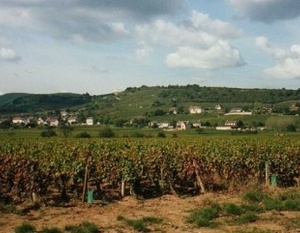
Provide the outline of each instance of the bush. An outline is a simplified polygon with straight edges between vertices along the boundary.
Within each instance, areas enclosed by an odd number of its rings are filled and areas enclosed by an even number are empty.
[[[157,135],[157,137],[162,138],[166,138],[166,136],[164,132],[162,131],[160,131]]]
[[[100,137],[107,138],[111,138],[116,137],[116,135],[111,128],[107,127],[103,128],[101,131],[100,129],[99,135]]]
[[[78,134],[75,136],[78,138],[91,138],[91,135],[89,133],[85,132],[82,132]]]
[[[57,135],[54,129],[45,129],[47,130],[43,130],[41,133],[41,136],[44,137],[53,137],[57,136]]]

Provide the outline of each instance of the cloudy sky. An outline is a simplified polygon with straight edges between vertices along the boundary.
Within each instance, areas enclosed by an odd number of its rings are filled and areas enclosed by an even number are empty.
[[[300,85],[300,0],[125,0],[0,0],[0,94],[15,92],[40,93],[55,93],[59,92],[88,93],[95,95],[109,93],[129,87],[138,87],[142,85],[155,86],[197,84],[201,86],[217,86],[259,88],[279,88],[298,89]]]

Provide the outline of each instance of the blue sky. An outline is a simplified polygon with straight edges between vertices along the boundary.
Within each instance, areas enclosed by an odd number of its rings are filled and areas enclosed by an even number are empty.
[[[95,95],[109,93],[129,87],[197,84],[201,86],[220,86],[250,88],[276,88],[299,89],[300,82],[300,0],[167,0],[109,0],[0,0],[0,94],[15,92],[38,93],[55,93],[59,92],[88,93]]]

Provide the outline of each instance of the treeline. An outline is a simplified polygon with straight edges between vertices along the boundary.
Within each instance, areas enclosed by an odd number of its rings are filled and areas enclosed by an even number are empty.
[[[235,102],[257,102],[267,104],[274,104],[285,101],[292,100],[300,100],[300,89],[296,90],[278,89],[246,89],[238,88],[216,87],[201,87],[197,85],[188,85],[186,86],[169,86],[166,88],[162,88],[162,89],[158,97],[165,98],[181,100],[183,102],[197,101],[198,102],[211,102],[215,103],[218,102],[222,103]]]
[[[81,94],[61,93],[57,94],[9,94],[0,96],[0,113],[20,113],[39,112],[51,109],[58,109],[65,108],[82,105],[88,103],[92,101],[92,97],[88,93],[80,95]]]

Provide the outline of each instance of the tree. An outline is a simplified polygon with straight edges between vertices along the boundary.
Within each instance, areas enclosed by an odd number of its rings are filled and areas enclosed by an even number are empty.
[[[100,129],[99,135],[100,137],[107,138],[111,138],[116,137],[116,135],[111,128],[107,127],[103,128],[101,131]]]
[[[157,135],[157,137],[162,138],[166,138],[166,136],[164,132],[163,131],[159,131]]]
[[[65,138],[69,137],[72,133],[74,131],[74,127],[72,127],[72,126],[65,123],[64,123],[59,126],[61,127],[59,127],[63,134]]]
[[[0,123],[0,128],[3,129],[8,129],[12,127],[12,124],[10,120],[5,120],[1,122]]]
[[[118,127],[123,127],[123,126],[126,121],[123,119],[116,119],[114,122],[115,126]]]
[[[53,137],[57,136],[57,135],[54,129],[49,127],[50,128],[47,128],[41,132],[41,136],[44,137]]]
[[[286,126],[286,130],[289,132],[296,132],[296,126],[294,124],[290,124]]]

